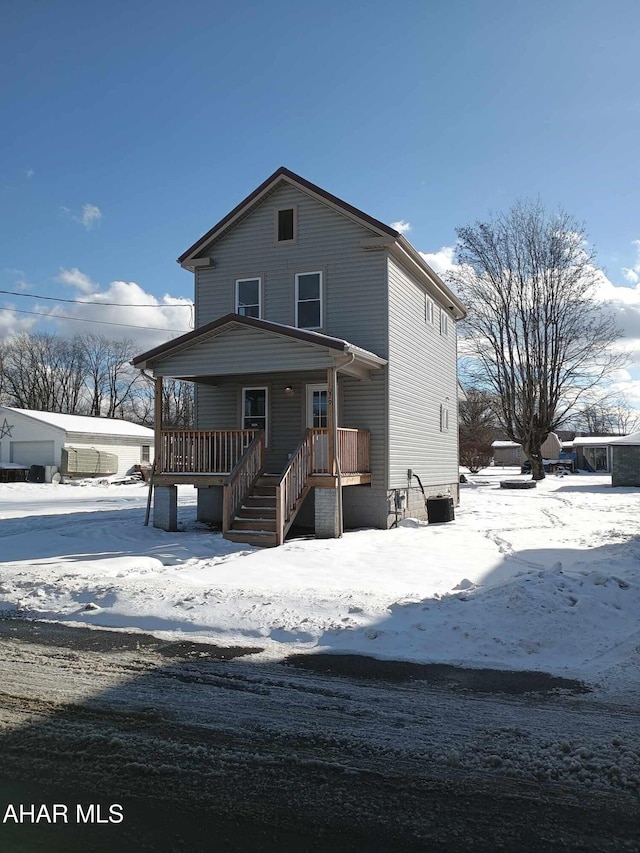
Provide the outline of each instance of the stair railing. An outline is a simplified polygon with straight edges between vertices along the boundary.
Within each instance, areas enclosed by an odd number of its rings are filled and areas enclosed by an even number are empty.
[[[265,434],[261,429],[255,436],[230,473],[223,487],[223,499],[222,530],[223,536],[230,529],[234,516],[252,490],[255,482],[264,471],[264,456]]]
[[[313,441],[312,429],[307,429],[301,441],[276,485],[276,536],[278,545],[282,544],[287,533],[309,489],[308,480],[312,473]]]

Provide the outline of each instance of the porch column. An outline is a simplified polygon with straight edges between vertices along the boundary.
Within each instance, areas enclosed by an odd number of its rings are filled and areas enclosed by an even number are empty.
[[[327,368],[327,420],[328,442],[328,467],[330,475],[335,476],[337,472],[336,467],[337,431],[336,406],[336,368]]]
[[[163,401],[163,378],[160,376],[155,378],[154,416],[154,439],[155,445],[154,450],[154,454],[156,462],[156,472],[160,473],[164,471],[164,460],[162,457],[162,423]]]
[[[341,534],[341,527],[338,515],[338,488],[315,488],[315,534],[316,538],[340,538]]]

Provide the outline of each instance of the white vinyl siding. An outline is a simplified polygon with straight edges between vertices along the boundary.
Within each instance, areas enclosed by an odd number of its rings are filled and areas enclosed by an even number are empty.
[[[407,469],[418,473],[424,486],[458,486],[457,410],[455,403],[457,396],[456,342],[453,324],[449,336],[437,334],[425,322],[425,288],[404,270],[393,258],[389,257],[389,392],[389,488],[407,488]],[[448,429],[444,429],[443,407],[448,409]],[[434,297],[436,311],[443,312]]]
[[[296,187],[284,183],[206,251],[214,265],[196,270],[196,325],[201,326],[228,313],[232,304],[230,285],[237,278],[261,273],[263,289],[263,319],[295,327],[295,273],[323,270],[323,333],[345,339],[386,359],[388,342],[387,323],[386,259],[384,250],[365,251],[360,244],[374,235],[368,229]],[[297,236],[294,244],[278,245],[274,239],[275,210],[295,206],[297,215]]]

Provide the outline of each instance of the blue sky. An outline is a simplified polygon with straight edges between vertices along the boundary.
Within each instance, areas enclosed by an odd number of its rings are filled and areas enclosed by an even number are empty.
[[[5,0],[0,11],[0,247],[0,288],[69,298],[92,291],[115,295],[111,282],[136,282],[140,296],[190,298],[193,279],[174,262],[177,256],[281,164],[386,222],[410,222],[408,237],[421,252],[434,253],[455,243],[455,227],[511,205],[518,198],[538,195],[549,208],[560,204],[583,222],[613,285],[625,288],[626,319],[640,331],[638,180],[637,176],[640,105],[637,50],[640,10],[637,0],[481,0],[400,0],[395,4],[373,0],[237,2],[114,0],[104,3]],[[0,307],[34,307],[28,299],[0,294]],[[189,312],[164,313],[165,324]],[[132,290],[121,286],[119,294],[130,299]],[[11,325],[5,311],[0,333]]]

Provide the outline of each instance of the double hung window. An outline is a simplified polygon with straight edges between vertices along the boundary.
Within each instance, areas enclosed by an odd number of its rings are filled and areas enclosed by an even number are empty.
[[[323,291],[322,272],[316,270],[315,272],[301,273],[295,275],[295,327],[306,329],[321,329],[323,324]]]
[[[262,283],[260,277],[251,278],[237,279],[235,283],[235,313],[245,317],[262,318]]]

